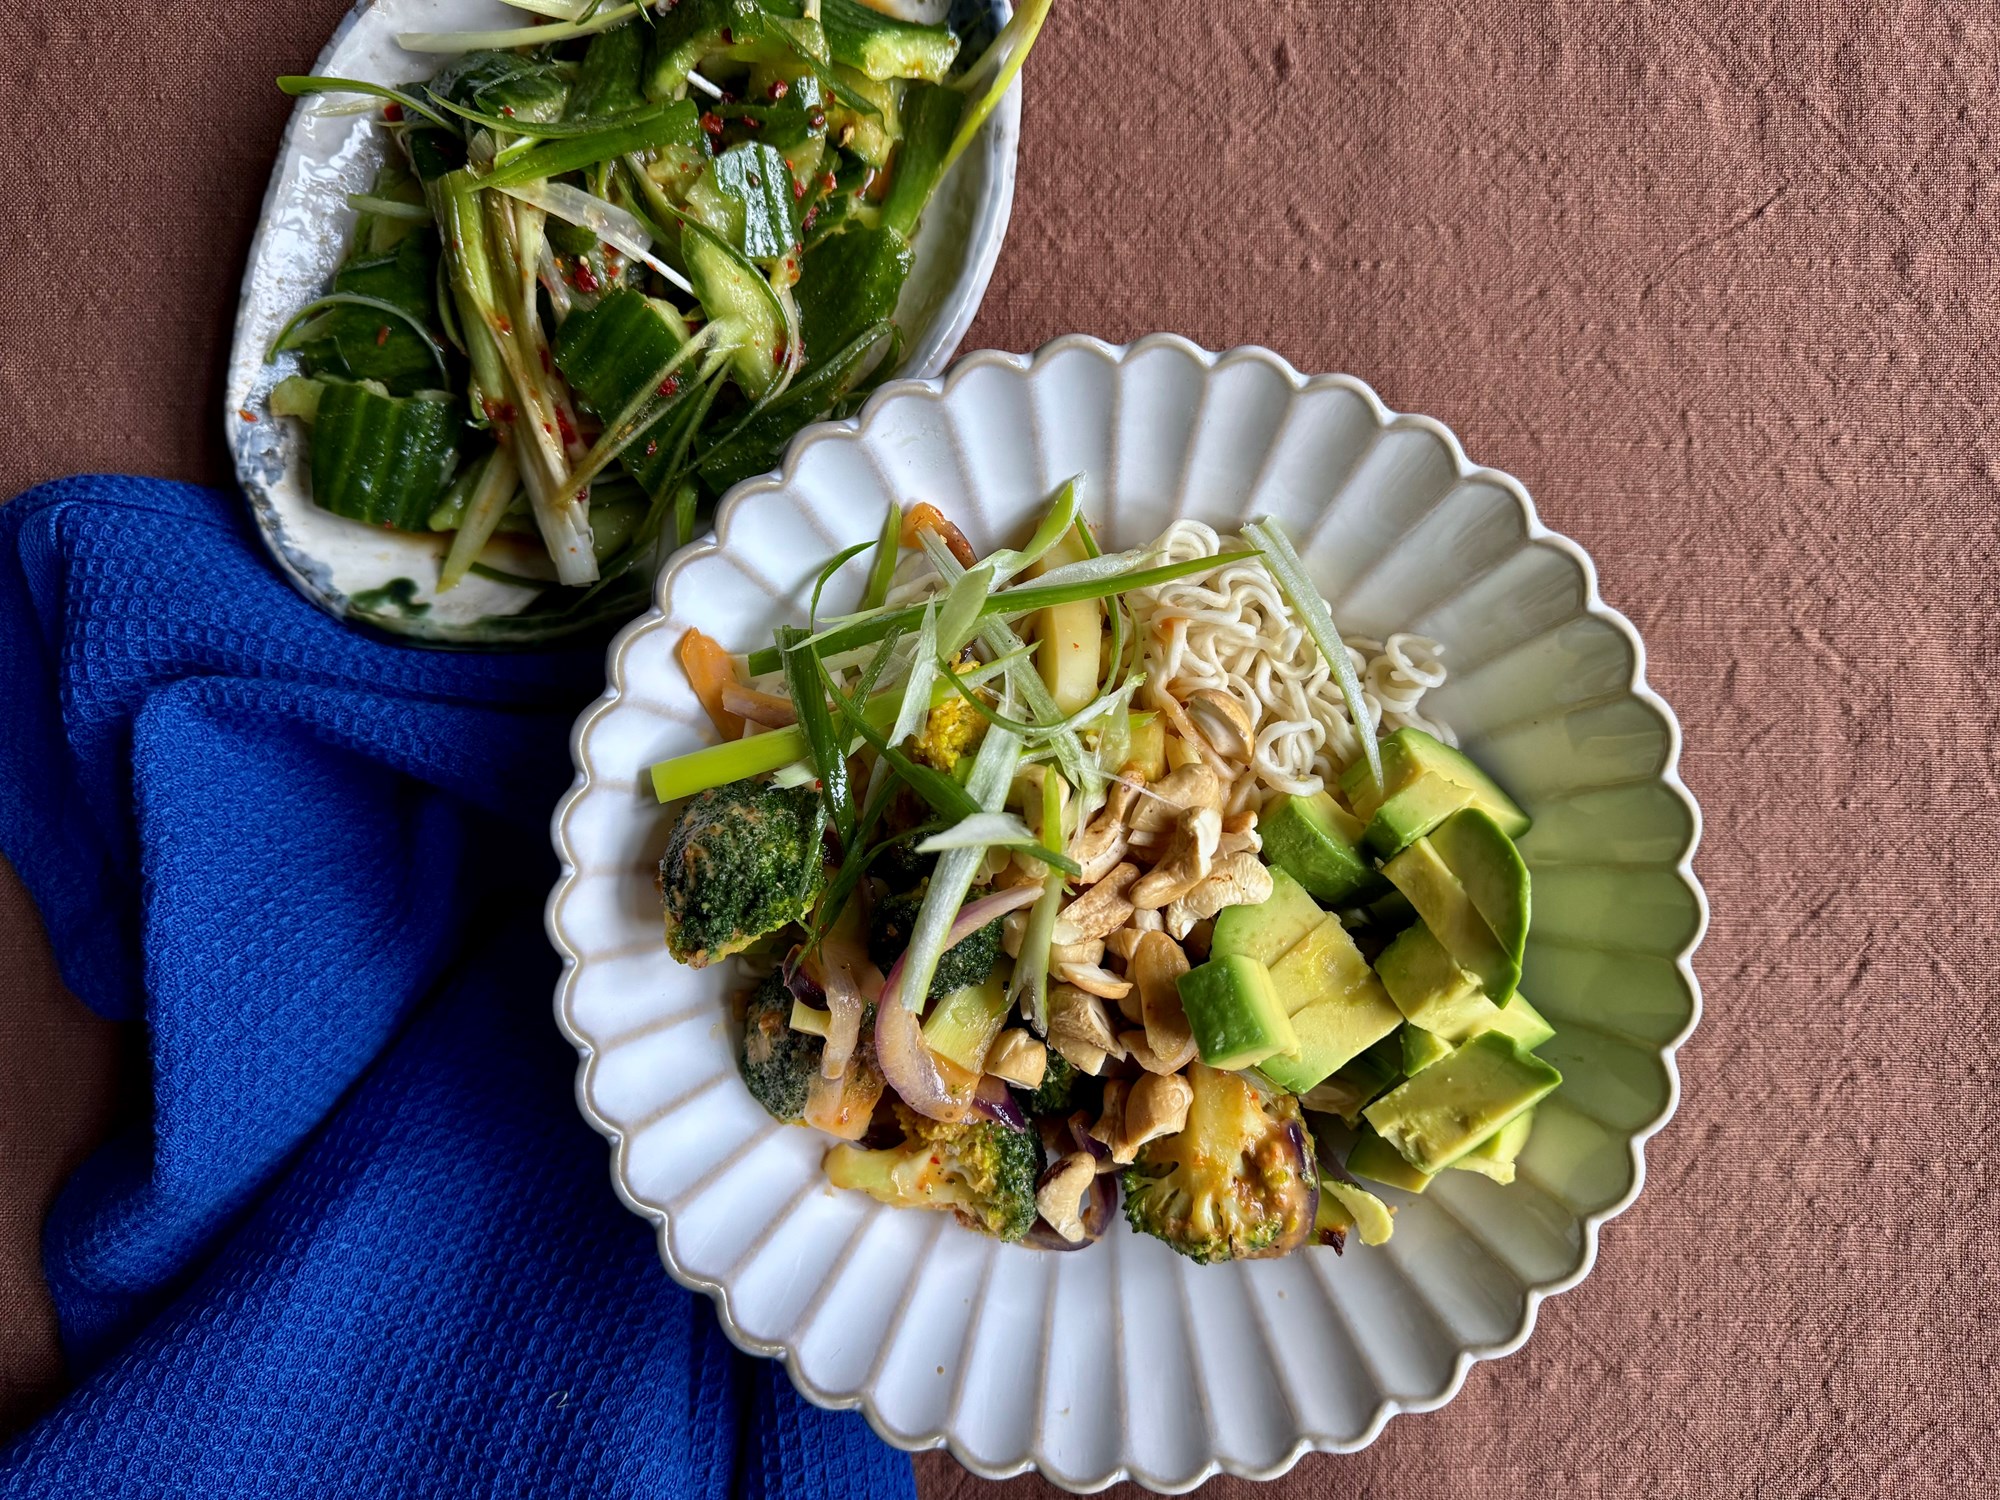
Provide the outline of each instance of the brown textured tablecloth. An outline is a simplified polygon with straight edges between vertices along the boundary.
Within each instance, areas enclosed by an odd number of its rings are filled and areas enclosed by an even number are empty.
[[[1455,428],[1474,458],[1520,475],[1550,522],[1591,549],[1606,598],[1634,619],[1688,736],[1684,770],[1708,821],[1700,860],[1715,918],[1700,959],[1708,1017],[1682,1056],[1685,1102],[1650,1154],[1645,1196],[1607,1231],[1590,1280],[1547,1305],[1525,1351],[1477,1369],[1442,1413],[1399,1420],[1362,1456],[1312,1459],[1268,1491],[1217,1481],[1206,1495],[1990,1496],[2000,1484],[2000,1300],[1992,1144],[2000,1137],[2000,804],[2000,438],[1995,432],[2000,30],[1989,7],[1834,0],[1343,5],[1332,0],[1062,0],[1031,67],[1014,228],[969,345],[1025,349],[1072,329],[1116,339],[1167,328],[1211,346],[1264,342],[1307,370],[1347,370]],[[285,109],[268,78],[309,64],[344,3],[117,7],[53,0],[0,16],[11,211],[0,245],[0,491],[89,466],[225,481],[216,407],[239,270]],[[0,1396],[17,1422],[59,1382],[33,1239],[52,1186],[113,1108],[117,1044],[58,990],[18,884],[0,879]],[[918,1461],[925,1500],[998,1493],[932,1456]]]

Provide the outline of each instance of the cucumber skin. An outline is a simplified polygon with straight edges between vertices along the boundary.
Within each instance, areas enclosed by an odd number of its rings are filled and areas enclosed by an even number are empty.
[[[638,395],[640,385],[671,359],[685,340],[651,301],[636,290],[620,287],[606,294],[594,308],[577,310],[565,321],[554,343],[552,358],[586,410],[608,423]],[[650,495],[664,482],[670,457],[662,440],[650,455],[646,448],[667,434],[675,411],[671,402],[622,454],[621,462]],[[683,369],[682,385],[691,385],[692,370]]]
[[[902,114],[904,137],[896,153],[888,193],[882,205],[882,223],[907,238],[914,234],[920,216],[941,179],[944,158],[957,131],[967,105],[963,95],[952,89],[924,83],[911,83],[905,91]]]
[[[948,75],[959,49],[959,40],[948,28],[903,22],[877,12],[853,0],[822,0],[820,19],[833,60],[877,79],[912,78],[940,84]]]
[[[419,532],[428,531],[428,518],[447,486],[456,458],[459,415],[456,401],[436,395],[393,397],[357,384],[328,382],[321,394],[311,433],[310,460],[314,501],[332,513],[366,523]]]

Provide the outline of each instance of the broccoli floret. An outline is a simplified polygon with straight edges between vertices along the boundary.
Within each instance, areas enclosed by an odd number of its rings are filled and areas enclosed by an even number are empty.
[[[792,998],[780,972],[772,972],[752,994],[746,1004],[739,1066],[750,1093],[775,1119],[794,1124],[802,1120],[811,1081],[820,1068],[824,1043],[821,1038],[795,1030],[790,1025]]]
[[[1036,1220],[1035,1191],[1043,1160],[1037,1135],[988,1121],[959,1124],[940,1123],[921,1116],[898,1103],[895,1108],[905,1133],[901,1145],[875,1151],[844,1145],[829,1150],[824,1162],[827,1177],[835,1186],[862,1191],[891,1206],[951,1210],[969,1227],[1013,1242],[1025,1236]]]
[[[1022,1108],[1030,1117],[1064,1113],[1070,1108],[1077,1081],[1077,1070],[1061,1053],[1049,1048],[1043,1080],[1034,1090],[1021,1095]]]
[[[1319,1193],[1314,1148],[1296,1099],[1288,1093],[1263,1094],[1241,1074],[1218,1071],[1195,1062],[1185,1074],[1194,1092],[1185,1127],[1178,1134],[1148,1143],[1124,1175],[1126,1215],[1134,1229],[1163,1239],[1172,1249],[1202,1263],[1283,1255],[1302,1243],[1314,1225]]]
[[[985,981],[990,976],[1002,949],[1002,922],[997,919],[959,941],[941,955],[926,999],[935,999],[959,989]],[[925,892],[921,889],[902,895],[889,897],[877,902],[871,915],[868,944],[871,959],[886,973],[907,947]],[[983,892],[974,891],[967,899],[977,900]]]
[[[811,785],[783,789],[761,782],[741,782],[704,791],[689,802],[672,832],[660,868],[668,948],[678,960],[698,968],[746,948],[757,939],[806,918],[825,879],[820,799]]]

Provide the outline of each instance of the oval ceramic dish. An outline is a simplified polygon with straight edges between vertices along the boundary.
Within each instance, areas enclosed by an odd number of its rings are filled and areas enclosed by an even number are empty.
[[[370,186],[386,143],[365,115],[326,113],[351,101],[337,97],[301,99],[285,132],[246,269],[225,386],[224,429],[238,478],[272,557],[298,588],[328,612],[423,642],[471,646],[521,645],[545,638],[544,630],[510,622],[539,592],[474,574],[442,597],[432,590],[445,541],[359,524],[318,509],[310,498],[303,434],[297,423],[270,417],[270,388],[297,366],[293,355],[265,364],[266,351],[290,316],[325,289],[343,256],[355,216],[345,198]],[[916,265],[896,310],[907,348],[902,368],[911,376],[932,376],[944,369],[980,304],[999,252],[1012,206],[1020,113],[1017,87],[1001,101],[974,144],[941,185],[915,236]],[[521,25],[528,17],[493,0],[360,0],[314,64],[313,72],[397,85],[427,75],[446,60],[402,50],[398,33]],[[1005,0],[956,0],[949,8],[972,56],[1012,13]]]
[[[580,1054],[579,1105],[612,1144],[616,1190],[657,1228],[666,1269],[714,1298],[726,1330],[743,1349],[783,1358],[800,1390],[821,1405],[860,1407],[883,1437],[908,1450],[944,1446],[971,1471],[996,1479],[1032,1468],[1079,1492],[1130,1478],[1156,1490],[1183,1491],[1217,1472],[1268,1479],[1309,1451],[1361,1448],[1392,1415],[1441,1406],[1474,1362],[1520,1347],[1543,1297],[1576,1284],[1591,1267],[1599,1229],[1640,1191],[1644,1141],[1672,1114],[1678,1090],[1673,1055],[1699,1014],[1690,957],[1705,927],[1705,900],[1690,868],[1700,815],[1676,773],[1679,733],[1670,709],[1645,685],[1640,637],[1598,598],[1588,556],[1542,526],[1518,482],[1469,464],[1451,434],[1430,419],[1391,414],[1359,380],[1302,376],[1267,350],[1213,354],[1159,335],[1122,348],[1066,337],[1030,358],[979,352],[939,380],[889,385],[852,421],[807,430],[779,473],[740,485],[721,507],[716,537],[678,553],[659,580],[656,610],[624,629],[609,651],[609,689],[575,726],[576,781],[553,818],[563,873],[548,906],[548,929],[565,962],[557,1015]],[[643,769],[712,735],[670,652],[690,625],[746,649],[803,612],[816,569],[835,549],[875,536],[886,502],[933,501],[984,551],[1022,536],[1060,479],[1086,475],[1086,510],[1113,546],[1137,544],[1186,514],[1223,528],[1265,512],[1282,520],[1348,632],[1420,631],[1444,642],[1451,680],[1425,701],[1535,817],[1521,849],[1534,874],[1534,917],[1523,985],[1560,1030],[1542,1050],[1567,1079],[1542,1110],[1514,1186],[1450,1171],[1421,1198],[1382,1188],[1399,1213],[1390,1243],[1203,1268],[1116,1224],[1097,1247],[1057,1255],[982,1238],[942,1214],[894,1210],[824,1184],[822,1136],[771,1122],[738,1081],[726,1008],[737,974],[679,967],[664,952],[654,870],[670,820],[652,801]]]

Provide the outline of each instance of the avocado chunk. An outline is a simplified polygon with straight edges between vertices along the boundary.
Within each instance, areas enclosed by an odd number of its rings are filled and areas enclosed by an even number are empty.
[[[1386,799],[1366,825],[1365,842],[1372,851],[1386,858],[1394,855],[1414,839],[1428,833],[1452,813],[1472,805],[1473,792],[1433,773],[1425,773],[1405,788]]]
[[[1259,904],[1226,907],[1215,917],[1210,949],[1211,958],[1246,956],[1271,966],[1327,917],[1297,880],[1281,868],[1272,869],[1273,893]]]
[[[1210,960],[1180,976],[1176,985],[1202,1061],[1210,1067],[1229,1071],[1246,1068],[1280,1054],[1298,1051],[1298,1038],[1273,985],[1270,970],[1262,962],[1246,956],[1234,955]]]
[[[1278,999],[1289,1015],[1299,1043],[1296,1056],[1275,1056],[1262,1063],[1261,1070],[1271,1082],[1298,1093],[1306,1091],[1395,1031],[1403,1020],[1342,924],[1332,916],[1326,916],[1269,971]]]
[[[1530,876],[1512,840],[1491,816],[1476,808],[1463,809],[1442,821],[1429,836],[1431,845],[1458,880],[1491,931],[1518,966],[1525,945],[1530,919]],[[1490,995],[1498,1003],[1504,1003],[1504,996],[1496,992]]]
[[[1378,955],[1375,967],[1387,994],[1413,1026],[1422,1028],[1454,1045],[1472,1034],[1480,1022],[1498,1009],[1481,992],[1477,978],[1459,966],[1426,925],[1421,922],[1404,930]]]
[[[1499,1130],[1452,1163],[1450,1169],[1474,1171],[1504,1185],[1513,1182],[1515,1175],[1515,1164],[1528,1139],[1532,1127],[1534,1111],[1530,1109],[1518,1115]]]
[[[1450,1054],[1453,1048],[1451,1043],[1433,1032],[1414,1025],[1406,1025],[1400,1033],[1403,1053],[1403,1071],[1406,1077],[1413,1077],[1431,1064]]]
[[[1492,1031],[1511,1037],[1525,1050],[1532,1051],[1555,1036],[1555,1029],[1529,1002],[1526,996],[1517,989],[1507,1006],[1495,1008],[1490,1016],[1482,1017],[1476,1025],[1475,1031]]]
[[[1280,795],[1267,804],[1257,820],[1266,862],[1287,871],[1312,897],[1330,906],[1367,898],[1381,885],[1381,879],[1360,850],[1364,826],[1323,790],[1306,796]]]
[[[1366,1108],[1363,1118],[1416,1169],[1431,1174],[1449,1165],[1554,1090],[1561,1082],[1561,1074],[1545,1061],[1521,1049],[1512,1039],[1490,1031],[1476,1036]]]
[[[1349,1173],[1415,1193],[1422,1193],[1432,1181],[1432,1174],[1421,1172],[1407,1162],[1399,1152],[1374,1131],[1364,1127],[1351,1148],[1346,1165]]]
[[[1409,900],[1424,924],[1454,962],[1475,977],[1489,999],[1498,1005],[1511,995],[1519,979],[1519,957],[1499,941],[1454,871],[1447,866],[1428,838],[1419,838],[1384,866],[1384,873]]]
[[[1383,776],[1379,789],[1370,777],[1365,761],[1357,762],[1344,773],[1340,785],[1357,817],[1371,822],[1383,806],[1428,773],[1462,788],[1472,795],[1461,806],[1474,806],[1488,813],[1511,838],[1525,834],[1531,823],[1524,811],[1496,782],[1461,752],[1453,749],[1426,732],[1404,727],[1381,739],[1379,747]]]
[[[1331,1197],[1358,1230],[1363,1245],[1373,1246],[1385,1243],[1393,1233],[1393,1210],[1380,1199],[1357,1184],[1332,1177],[1321,1177],[1322,1203]]]

